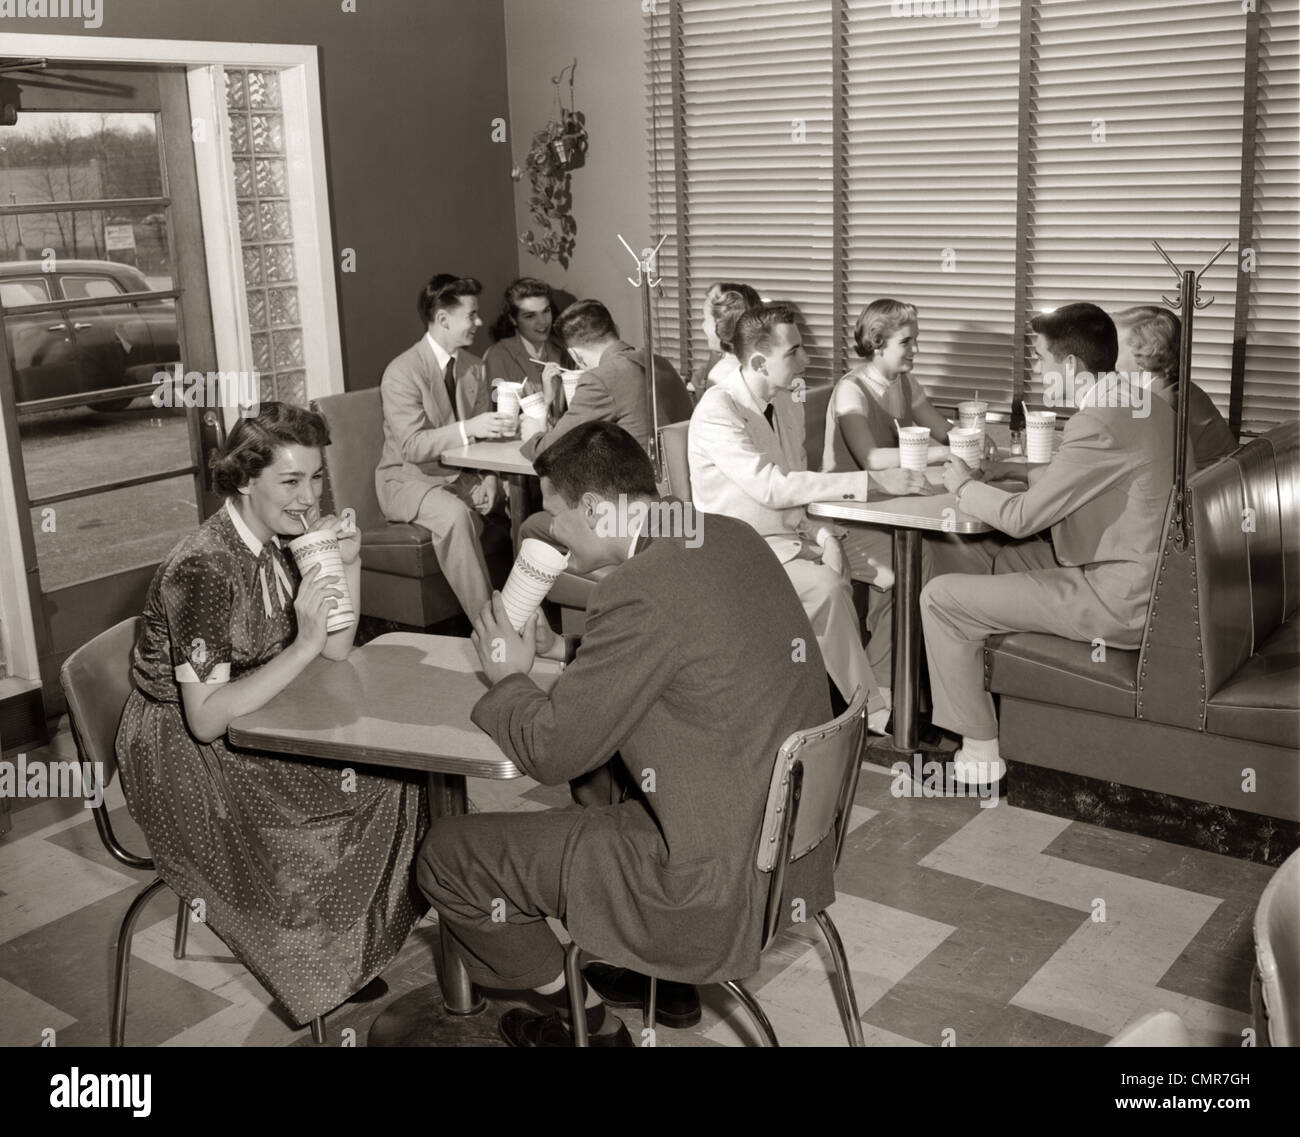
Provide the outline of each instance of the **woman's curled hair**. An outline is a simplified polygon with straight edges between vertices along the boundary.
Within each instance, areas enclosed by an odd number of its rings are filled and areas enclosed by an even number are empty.
[[[264,402],[255,416],[239,418],[229,434],[222,449],[212,460],[213,482],[217,492],[227,497],[232,496],[274,462],[277,450],[294,444],[311,448],[321,448],[331,443],[327,423],[320,414],[293,404],[278,402]]]

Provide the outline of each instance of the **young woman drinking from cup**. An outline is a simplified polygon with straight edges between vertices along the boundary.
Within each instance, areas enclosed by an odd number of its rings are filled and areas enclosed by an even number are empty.
[[[133,653],[134,690],[126,706],[116,742],[123,788],[131,815],[144,831],[159,875],[185,900],[203,900],[205,921],[300,1024],[325,1014],[379,974],[399,948],[423,908],[410,874],[427,821],[419,781],[343,769],[337,764],[233,750],[224,738],[231,720],[262,708],[319,656],[344,660],[352,647],[356,623],[331,633],[326,626],[345,586],[359,608],[359,535],[334,516],[321,517],[322,448],[330,443],[324,418],[301,407],[272,402],[236,423],[214,465],[215,484],[227,501],[195,532],[182,539],[159,566],[148,592],[142,633]],[[340,545],[346,581],[323,577],[316,565],[301,576],[282,544],[310,530],[333,533]]]

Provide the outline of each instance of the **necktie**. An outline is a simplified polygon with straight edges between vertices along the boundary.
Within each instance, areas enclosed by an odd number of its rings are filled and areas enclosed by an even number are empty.
[[[444,383],[451,406],[453,416],[457,413],[456,402],[456,387],[455,364],[455,357],[453,356],[448,362],[444,375]]]
[[[774,423],[775,409],[774,404],[768,404],[764,411],[764,416],[770,428],[775,432],[776,428]]]

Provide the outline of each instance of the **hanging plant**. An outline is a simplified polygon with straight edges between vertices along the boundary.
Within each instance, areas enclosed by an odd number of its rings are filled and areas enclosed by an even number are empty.
[[[584,115],[573,109],[573,77],[577,60],[569,68],[570,105],[567,109],[560,104],[559,85],[564,72],[552,79],[555,86],[555,117],[534,134],[525,163],[531,186],[529,207],[535,226],[520,235],[520,241],[529,252],[544,261],[557,260],[566,270],[575,244],[577,226],[572,214],[571,171],[584,166],[588,142]]]

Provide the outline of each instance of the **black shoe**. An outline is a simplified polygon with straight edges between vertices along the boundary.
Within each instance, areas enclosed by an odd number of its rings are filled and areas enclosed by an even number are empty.
[[[389,989],[382,977],[376,977],[348,998],[345,1002],[353,1004],[362,1004],[372,1002],[387,996]]]
[[[648,978],[641,973],[599,962],[593,962],[583,967],[583,975],[607,1004],[612,1007],[641,1009],[644,1005]],[[698,1024],[701,1019],[701,1008],[698,993],[694,986],[660,979],[657,987],[656,1008],[656,1022],[673,1029],[684,1029]]]
[[[574,1047],[574,1038],[570,1029],[557,1013],[544,1014],[521,1008],[514,1008],[502,1014],[499,1024],[499,1032],[509,1046],[530,1048],[549,1047]],[[589,1047],[635,1047],[634,1043],[625,1025],[620,1022],[616,1031],[599,1034],[588,1032]]]

